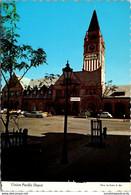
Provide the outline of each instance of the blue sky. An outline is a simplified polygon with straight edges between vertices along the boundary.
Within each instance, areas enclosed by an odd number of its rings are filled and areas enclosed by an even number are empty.
[[[106,81],[113,80],[113,84],[120,85],[124,85],[129,84],[130,80],[129,74],[130,66],[130,15],[129,2],[111,1],[113,2],[105,1],[73,1],[67,0],[69,1],[20,1],[16,2],[17,8],[17,13],[20,15],[21,19],[17,26],[21,29],[18,33],[22,36],[19,39],[19,43],[29,44],[35,49],[42,47],[45,51],[47,55],[47,61],[48,65],[43,65],[37,68],[33,68],[24,76],[32,79],[39,78],[43,78],[46,73],[62,74],[62,68],[64,67],[68,59],[71,67],[75,71],[81,71],[83,64],[83,47],[85,34],[88,29],[90,22],[94,9],[96,10],[100,28],[105,42],[105,61]],[[18,72],[15,73],[22,74]]]

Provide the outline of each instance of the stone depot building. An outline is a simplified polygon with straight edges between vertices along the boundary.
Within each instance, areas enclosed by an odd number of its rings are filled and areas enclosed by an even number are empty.
[[[100,29],[97,17],[96,11],[94,11],[88,30],[85,35],[84,42],[84,49],[82,71],[72,72],[71,78],[69,86],[69,106],[68,110],[70,115],[77,115],[82,112],[89,111],[93,117],[102,111],[107,111],[111,113],[114,117],[121,118],[125,115],[128,119],[130,116],[130,85],[110,86],[105,86],[105,44]],[[11,82],[16,82],[16,85],[10,89],[10,109],[18,110],[18,109],[30,111],[34,110],[51,112],[53,114],[59,115],[64,114],[65,104],[65,89],[64,76],[62,75],[59,77],[53,78],[31,79],[23,77],[20,81],[20,76],[14,74]],[[2,91],[2,108],[7,108],[7,86],[5,86]]]

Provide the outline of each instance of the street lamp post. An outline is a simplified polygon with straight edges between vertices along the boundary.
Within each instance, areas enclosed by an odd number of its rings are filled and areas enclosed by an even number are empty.
[[[66,91],[65,95],[66,99],[65,104],[65,113],[64,128],[64,138],[63,147],[62,156],[61,163],[64,164],[68,163],[67,150],[67,144],[66,146],[67,142],[66,144],[67,140],[66,142],[67,127],[67,123],[68,109],[68,89],[69,81],[71,77],[72,72],[73,68],[72,70],[69,66],[68,60],[66,66],[66,67],[62,69],[63,71],[64,78],[66,86]]]

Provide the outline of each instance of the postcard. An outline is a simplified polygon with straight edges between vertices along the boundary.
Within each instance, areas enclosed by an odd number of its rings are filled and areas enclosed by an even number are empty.
[[[70,1],[30,1],[2,1],[1,4],[1,115],[1,183],[2,193],[18,193],[27,194],[33,192],[80,192],[93,193],[97,192],[102,193],[119,193],[129,194],[131,190],[130,185],[130,1]]]

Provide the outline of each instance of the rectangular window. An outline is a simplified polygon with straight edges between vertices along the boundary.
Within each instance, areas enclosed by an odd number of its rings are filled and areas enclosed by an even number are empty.
[[[94,94],[94,90],[90,90],[90,93],[91,95]]]
[[[21,95],[21,92],[16,92],[16,95],[19,96]]]
[[[74,90],[73,92],[73,96],[76,97],[80,96],[79,95],[79,90]]]
[[[62,90],[57,90],[57,97],[62,97]]]
[[[14,92],[11,92],[11,96],[14,96]]]
[[[86,90],[86,95],[89,95],[89,89]]]

